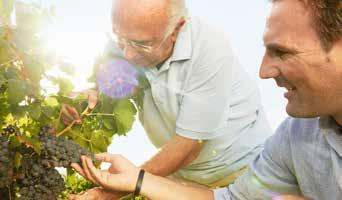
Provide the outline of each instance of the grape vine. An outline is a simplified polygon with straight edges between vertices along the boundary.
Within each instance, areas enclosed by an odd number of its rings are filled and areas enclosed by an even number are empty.
[[[55,167],[70,168],[70,163],[80,161],[80,155],[91,155],[95,153],[105,152],[112,141],[114,135],[124,135],[131,130],[137,112],[141,107],[141,93],[137,92],[128,96],[114,99],[107,94],[99,93],[99,102],[94,109],[89,109],[87,103],[87,97],[81,94],[76,97],[70,97],[73,87],[71,81],[74,67],[46,49],[46,42],[41,35],[41,27],[51,24],[54,18],[54,9],[12,0],[0,0],[0,131],[0,191],[1,199],[18,199],[27,200],[34,199],[51,200],[66,197],[66,194],[81,192],[94,186],[77,177],[72,170],[68,169],[64,178]],[[69,104],[76,108],[81,115],[82,123],[66,125],[61,122],[61,110],[62,104]],[[104,62],[108,62],[108,58],[102,55],[98,59],[94,68]],[[58,76],[48,72],[53,69],[57,69],[64,74]],[[51,92],[49,88],[45,87],[47,83],[58,89]],[[139,83],[135,82],[129,89],[133,91],[132,87]]]

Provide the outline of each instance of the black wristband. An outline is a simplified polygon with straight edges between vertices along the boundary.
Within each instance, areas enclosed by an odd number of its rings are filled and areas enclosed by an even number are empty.
[[[140,191],[141,191],[142,184],[145,172],[142,168],[139,173],[138,179],[136,185],[135,190],[133,194],[135,197],[140,195]]]

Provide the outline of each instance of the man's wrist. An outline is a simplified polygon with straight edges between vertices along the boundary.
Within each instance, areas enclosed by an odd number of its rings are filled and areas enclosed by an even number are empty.
[[[140,195],[140,193],[142,186],[144,177],[145,171],[144,169],[140,169],[139,172],[138,177],[136,183],[135,189],[133,194],[135,197]]]
[[[140,169],[142,168],[137,168],[137,170],[135,170],[132,174],[129,179],[131,181],[127,182],[129,183],[127,190],[127,191],[131,193],[135,191],[136,186],[139,175]]]

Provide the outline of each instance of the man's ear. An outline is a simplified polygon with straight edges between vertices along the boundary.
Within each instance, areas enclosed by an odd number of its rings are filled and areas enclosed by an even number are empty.
[[[185,18],[183,16],[177,23],[177,24],[174,31],[171,35],[171,38],[172,42],[175,42],[177,39],[179,33],[181,29],[184,25],[186,22]]]

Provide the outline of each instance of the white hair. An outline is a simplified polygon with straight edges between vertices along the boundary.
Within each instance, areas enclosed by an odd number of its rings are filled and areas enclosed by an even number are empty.
[[[188,16],[188,11],[186,5],[185,0],[168,0],[170,5],[170,14],[167,28],[165,33],[166,35],[171,34],[176,25],[182,17],[186,19]]]

